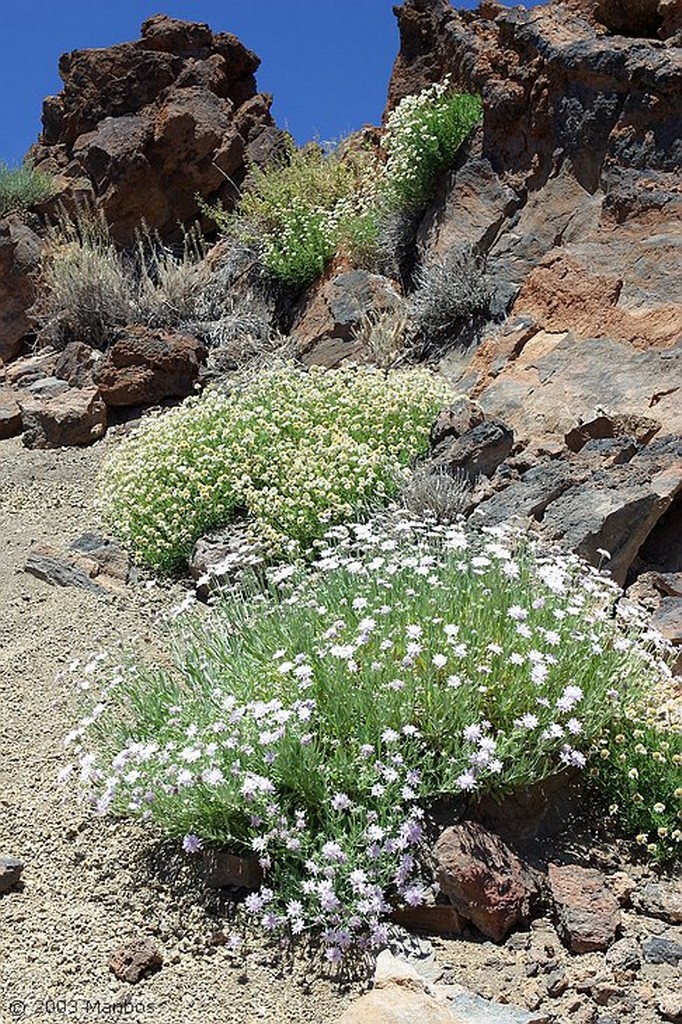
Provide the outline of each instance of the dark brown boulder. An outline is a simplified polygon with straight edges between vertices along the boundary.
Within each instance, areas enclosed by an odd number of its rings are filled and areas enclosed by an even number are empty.
[[[16,214],[0,220],[0,360],[9,361],[19,353],[24,336],[31,330],[32,324],[27,312],[35,300],[35,277],[39,268],[42,243],[38,235]]]
[[[107,406],[131,406],[155,403],[170,397],[186,397],[192,393],[207,353],[202,343],[194,337],[136,326],[122,332],[94,371],[93,380]]]
[[[232,205],[246,173],[247,146],[251,159],[269,159],[281,139],[270,114],[271,97],[258,93],[254,76],[260,60],[235,37],[224,33],[214,34],[208,26],[157,15],[143,23],[141,39],[103,49],[76,51],[61,57],[59,71],[65,86],[60,94],[44,101],[42,137],[31,153],[38,166],[58,173],[58,200],[68,203],[72,188],[82,195],[89,186],[94,202],[104,211],[117,241],[129,243],[142,220],[166,238],[178,232],[178,223],[198,216],[196,194]],[[266,132],[267,145],[257,145],[262,132]]]

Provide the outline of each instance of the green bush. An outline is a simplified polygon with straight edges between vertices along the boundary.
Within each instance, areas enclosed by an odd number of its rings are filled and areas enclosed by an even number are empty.
[[[54,194],[54,182],[50,175],[37,171],[29,165],[13,168],[0,161],[0,217],[16,212],[23,212],[30,209],[34,206],[47,200]]]
[[[447,81],[424,90],[419,94],[405,97],[387,119],[383,145],[388,155],[385,171],[385,192],[389,205],[405,210],[422,209],[430,198],[437,178],[453,166],[458,149],[482,117],[482,104],[479,95],[451,92]]]
[[[234,215],[203,203],[204,212],[211,216],[221,229],[253,247],[265,267],[288,285],[296,288],[305,287],[320,275],[345,239],[363,245],[370,226],[362,206],[370,165],[369,154],[359,151],[341,157],[337,149],[324,151],[319,145],[311,144],[301,149],[291,146],[284,159],[264,169],[252,167],[248,189],[244,191]]]
[[[297,550],[324,531],[324,523],[336,522],[353,515],[371,502],[382,501],[398,489],[406,467],[426,447],[432,420],[451,395],[445,381],[420,370],[387,373],[366,368],[305,372],[290,366],[268,372],[225,395],[214,391],[148,421],[111,456],[100,487],[106,521],[141,560],[158,569],[172,569],[186,560],[197,537],[240,516],[247,516],[257,538],[274,556]]]
[[[682,728],[667,728],[637,716],[634,721],[630,718],[616,718],[608,732],[601,740],[594,752],[594,774],[610,806],[610,813],[623,824],[640,845],[647,847],[650,854],[661,859],[669,858],[679,852],[682,839]]]
[[[188,621],[175,669],[142,667],[105,673],[93,697],[94,709],[70,736],[75,761],[63,772],[82,779],[98,810],[156,821],[191,852],[209,841],[259,856],[266,873],[264,888],[247,900],[247,908],[267,929],[295,932],[320,926],[332,960],[362,935],[377,943],[386,940],[381,920],[393,904],[418,904],[427,899],[432,882],[423,855],[431,805],[449,798],[456,815],[471,797],[512,792],[563,771],[583,769],[613,722],[639,716],[647,699],[659,703],[670,674],[651,636],[630,627],[624,632],[613,612],[619,588],[575,557],[546,551],[504,529],[466,534],[460,526],[440,527],[390,514],[362,526],[331,531],[336,541],[320,548],[312,574],[292,567],[272,571],[270,592],[234,598],[207,618]],[[680,813],[682,793],[664,790],[672,818]],[[679,828],[668,837],[680,849]]]

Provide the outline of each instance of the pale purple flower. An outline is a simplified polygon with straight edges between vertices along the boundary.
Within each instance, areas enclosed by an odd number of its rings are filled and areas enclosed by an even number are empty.
[[[197,836],[193,834],[186,834],[182,842],[182,847],[183,851],[189,854],[197,854],[203,847],[202,840]]]
[[[468,742],[476,742],[480,740],[482,736],[482,730],[480,725],[473,724],[466,727],[465,728],[462,733],[464,739]]]
[[[476,776],[470,771],[466,771],[459,776],[455,781],[458,788],[463,791],[473,791],[477,786]]]
[[[423,885],[415,884],[404,890],[403,897],[406,903],[410,906],[419,906],[425,903],[427,896],[427,891]]]
[[[399,739],[399,734],[394,730],[390,728],[386,728],[382,734],[382,741],[386,744],[391,744],[395,742]]]
[[[562,695],[557,702],[556,706],[561,711],[570,711],[582,700],[583,694],[583,690],[578,686],[568,685],[564,690]]]
[[[351,799],[344,793],[336,793],[331,801],[333,809],[337,811],[347,811],[351,806]]]

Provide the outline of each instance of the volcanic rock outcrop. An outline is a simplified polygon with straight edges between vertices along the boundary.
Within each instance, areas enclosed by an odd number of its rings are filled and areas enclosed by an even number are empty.
[[[675,533],[682,487],[682,309],[680,286],[682,262],[682,189],[679,174],[682,158],[682,58],[673,7],[662,0],[620,3],[615,0],[558,0],[527,11],[486,0],[476,12],[456,12],[447,0],[409,0],[397,9],[402,42],[389,89],[389,111],[404,97],[448,76],[454,87],[483,94],[483,127],[463,152],[420,225],[418,239],[427,262],[459,247],[472,247],[484,257],[501,326],[490,330],[478,345],[452,351],[442,365],[461,391],[473,395],[487,418],[506,423],[514,432],[514,452],[479,490],[477,516],[490,524],[523,515],[596,562],[601,548],[613,551],[613,573],[620,582],[682,567],[682,549]]]
[[[262,162],[282,143],[270,113],[271,97],[258,92],[254,75],[260,59],[231,34],[213,33],[208,26],[157,15],[144,22],[140,40],[101,49],[88,49],[63,55],[58,68],[65,86],[60,94],[46,99],[43,109],[43,133],[31,154],[39,169],[59,173],[58,199],[93,198],[104,213],[118,242],[128,243],[143,220],[165,238],[198,214],[196,195],[232,203],[245,176],[247,161]]]

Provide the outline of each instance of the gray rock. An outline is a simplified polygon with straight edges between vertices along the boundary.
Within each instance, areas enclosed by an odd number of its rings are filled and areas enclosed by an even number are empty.
[[[6,893],[14,886],[18,883],[25,866],[21,860],[9,857],[0,857],[0,894]]]
[[[464,471],[472,480],[481,475],[490,477],[511,453],[514,441],[513,432],[502,422],[491,420],[478,424],[446,446],[442,444],[433,465],[445,467],[449,472]]]
[[[682,645],[682,597],[664,597],[652,618],[652,625],[671,643],[677,646]],[[678,916],[675,920],[682,920],[682,895],[678,894],[677,898]]]
[[[619,970],[636,972],[641,968],[642,962],[642,957],[639,945],[633,940],[625,938],[614,943],[608,950],[606,954],[606,963],[614,969]]]
[[[90,560],[96,562],[102,574],[124,582],[128,581],[130,574],[130,561],[127,554],[117,542],[93,532],[87,532],[71,543],[70,550],[86,556]]]
[[[437,992],[447,998],[456,1020],[472,1024],[547,1024],[549,1017],[545,1011],[527,1011],[511,1005],[488,1000],[458,985],[443,985],[437,987]]]
[[[668,964],[674,966],[679,965],[682,961],[682,944],[675,940],[659,936],[655,936],[646,940],[643,944],[643,952],[645,961],[650,964]]]
[[[314,285],[306,297],[291,332],[295,340],[299,355],[305,364],[335,367],[345,360],[365,361],[371,356],[354,337],[355,330],[364,316],[369,313],[400,308],[402,301],[392,282],[385,277],[362,270],[353,270]]]
[[[24,566],[26,572],[51,585],[62,587],[75,587],[91,591],[95,593],[103,593],[102,589],[91,577],[83,567],[63,559],[56,549],[50,549],[46,544],[31,550],[28,555]]]
[[[26,391],[38,398],[47,399],[54,398],[69,391],[69,385],[65,380],[58,379],[57,377],[45,377],[31,383],[26,386]]]

